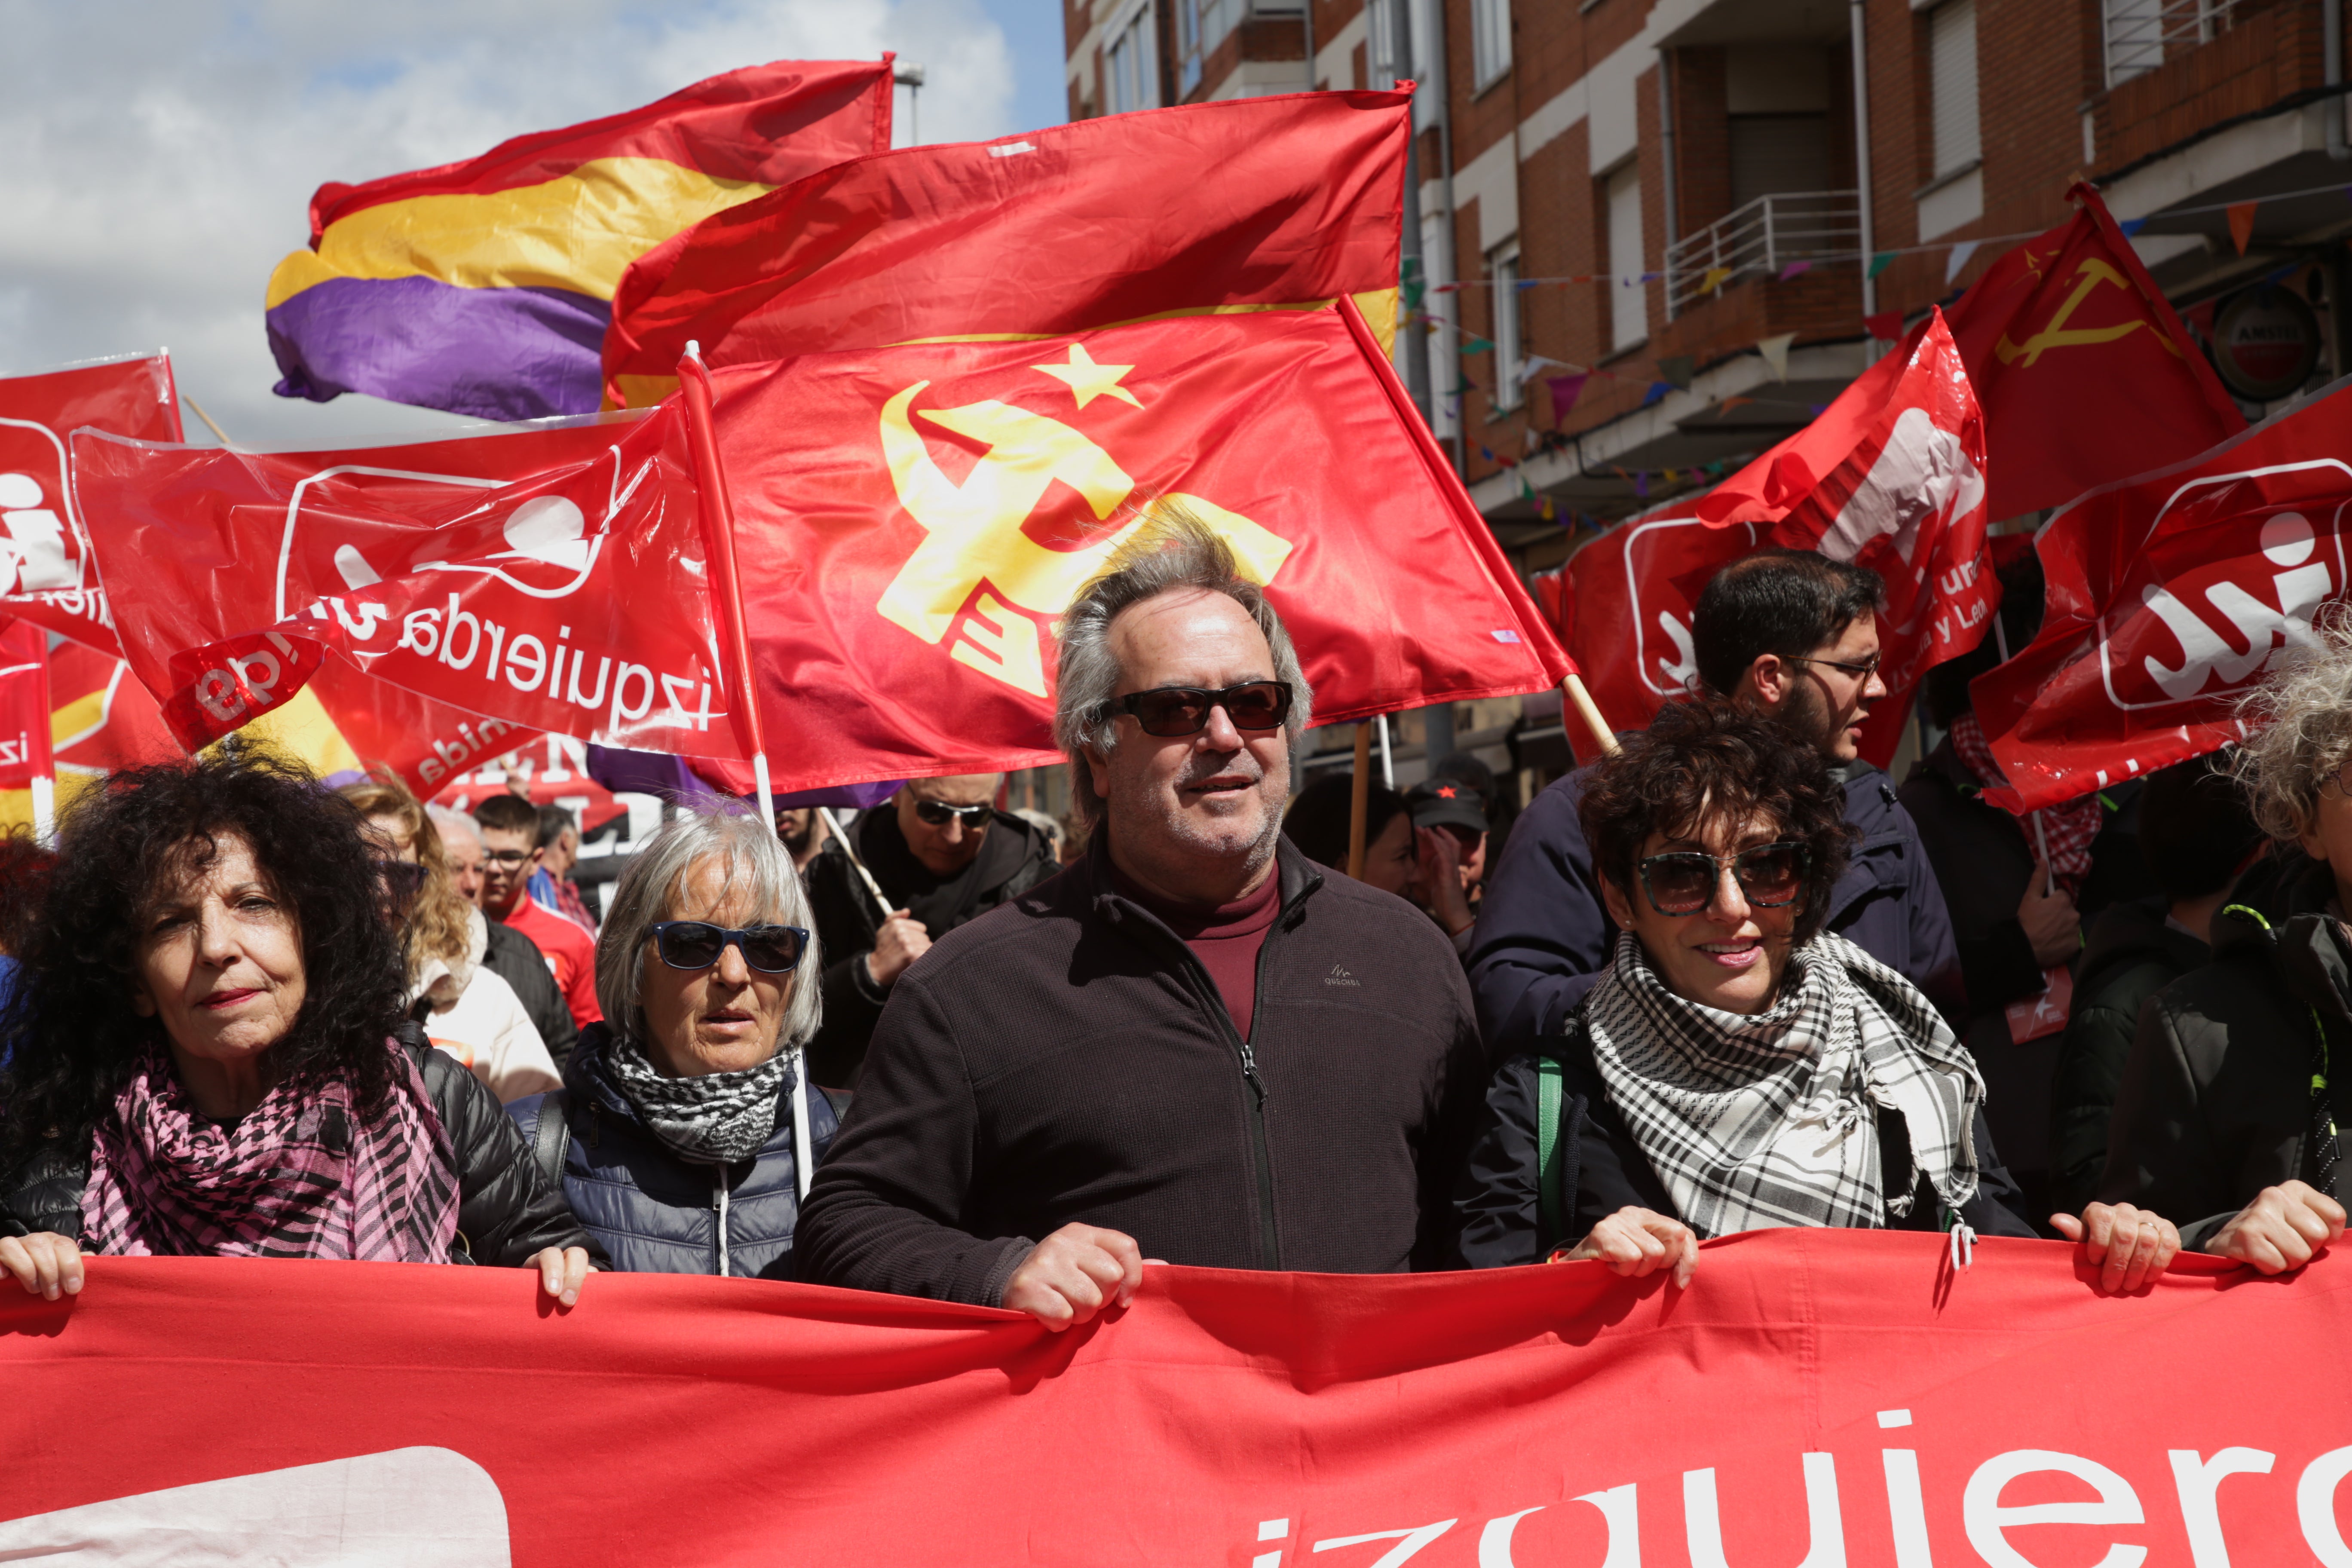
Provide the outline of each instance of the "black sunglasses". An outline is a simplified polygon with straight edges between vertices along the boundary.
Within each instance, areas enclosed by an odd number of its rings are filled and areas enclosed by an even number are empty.
[[[1204,730],[1213,710],[1222,706],[1236,731],[1265,731],[1280,728],[1286,719],[1294,700],[1290,686],[1282,680],[1247,682],[1220,689],[1166,688],[1133,693],[1113,700],[1112,708],[1135,715],[1144,733],[1163,739],[1194,735]]]
[[[1794,903],[1801,895],[1810,854],[1805,845],[1794,842],[1780,842],[1749,848],[1731,857],[1717,857],[1696,852],[1671,852],[1639,860],[1638,869],[1645,894],[1657,912],[1676,918],[1697,913],[1712,903],[1724,868],[1728,867],[1748,903],[1758,908],[1777,908]]]
[[[935,826],[943,826],[953,821],[961,821],[969,829],[985,826],[992,808],[985,804],[960,805],[937,801],[918,799],[915,803],[916,814],[920,821]]]
[[[749,968],[769,974],[790,973],[798,966],[806,950],[810,933],[804,929],[781,925],[765,925],[742,929],[723,928],[709,921],[660,921],[651,928],[659,958],[667,967],[687,971],[699,971],[718,964],[728,944],[738,945]]]

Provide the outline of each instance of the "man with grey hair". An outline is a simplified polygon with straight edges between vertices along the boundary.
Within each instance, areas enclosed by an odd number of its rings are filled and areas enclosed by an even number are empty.
[[[509,983],[561,1072],[579,1037],[578,1027],[557,986],[544,955],[524,932],[499,921],[488,921],[488,944],[483,965]],[[453,888],[478,909],[485,886],[484,848],[478,829],[469,816],[428,803],[425,813],[437,829]]]
[[[1164,508],[1069,608],[1061,628],[1056,727],[1092,838],[1085,858],[1034,891],[941,939],[898,984],[873,1041],[853,1111],[812,1193],[800,1243],[805,1280],[1021,1309],[1056,1331],[1133,1298],[1145,1259],[1215,1267],[1370,1273],[1454,1262],[1449,1194],[1486,1078],[1467,986],[1447,941],[1407,902],[1315,867],[1279,837],[1296,742],[1310,709],[1307,685],[1278,617],[1214,532]]]

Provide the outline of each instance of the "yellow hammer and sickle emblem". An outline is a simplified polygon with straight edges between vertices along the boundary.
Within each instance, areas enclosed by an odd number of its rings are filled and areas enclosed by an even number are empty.
[[[1996,355],[2005,365],[2021,362],[2029,368],[2049,349],[2064,346],[2087,346],[2114,342],[2144,326],[2166,351],[2179,358],[2179,349],[2145,316],[2104,328],[2069,329],[2065,325],[2079,305],[2104,282],[2129,291],[2130,286],[2123,275],[2106,262],[2086,258],[2076,270],[2077,284],[2042,331],[2030,336],[2022,346],[2013,343],[2005,332],[1996,344]]]
[[[1042,700],[1046,694],[1043,652],[1034,616],[1058,617],[1120,544],[1143,526],[1150,510],[1079,550],[1051,550],[1030,539],[1022,527],[1056,479],[1081,495],[1097,521],[1106,521],[1133,495],[1136,484],[1092,439],[1057,420],[993,400],[923,413],[926,419],[989,448],[960,487],[935,464],[910,419],[910,403],[931,384],[924,380],[890,397],[880,413],[880,438],[898,500],[928,534],[885,590],[877,606],[884,617],[932,645],[947,637],[967,603],[979,613],[965,618],[950,655],[961,663]],[[1244,574],[1262,585],[1274,579],[1293,545],[1252,521],[1194,496],[1171,494],[1164,503],[1189,510],[1229,542]],[[983,581],[991,591],[973,600]]]

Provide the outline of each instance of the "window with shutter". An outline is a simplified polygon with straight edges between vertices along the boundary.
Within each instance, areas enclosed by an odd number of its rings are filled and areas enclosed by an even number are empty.
[[[1948,0],[1930,16],[1930,63],[1935,172],[1939,178],[1979,162],[1981,154],[1979,110],[1975,0]]]
[[[1643,342],[1647,336],[1647,289],[1638,279],[1644,269],[1641,183],[1638,163],[1629,163],[1607,178],[1607,209],[1612,350],[1622,350]]]

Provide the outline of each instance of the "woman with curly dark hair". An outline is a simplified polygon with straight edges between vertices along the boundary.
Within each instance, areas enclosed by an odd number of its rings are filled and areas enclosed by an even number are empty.
[[[1505,1065],[1488,1094],[1491,1122],[1474,1151],[1462,1200],[1465,1255],[1476,1267],[1596,1258],[1633,1277],[1672,1267],[1676,1284],[1689,1283],[1699,1239],[1789,1226],[1926,1228],[2033,1237],[1985,1130],[1981,1075],[1933,1005],[1905,977],[1824,926],[1851,845],[1840,795],[1819,752],[1765,719],[1713,699],[1675,705],[1590,772],[1580,812],[1617,936],[1611,966],[1569,1019],[1564,1037]],[[2137,1211],[2092,1207],[2095,1261],[2110,1264],[2108,1284],[2136,1289],[2171,1257],[2139,1245]]]
[[[38,918],[26,923],[19,994],[0,1028],[12,1053],[0,1101],[0,1269],[49,1300],[81,1289],[83,1253],[322,1258],[536,1267],[549,1292],[572,1303],[590,1263],[586,1238],[494,1099],[462,1066],[408,1035],[398,939],[383,915],[383,872],[352,805],[320,788],[299,766],[248,752],[120,773],[77,801],[63,821],[59,859]]]

